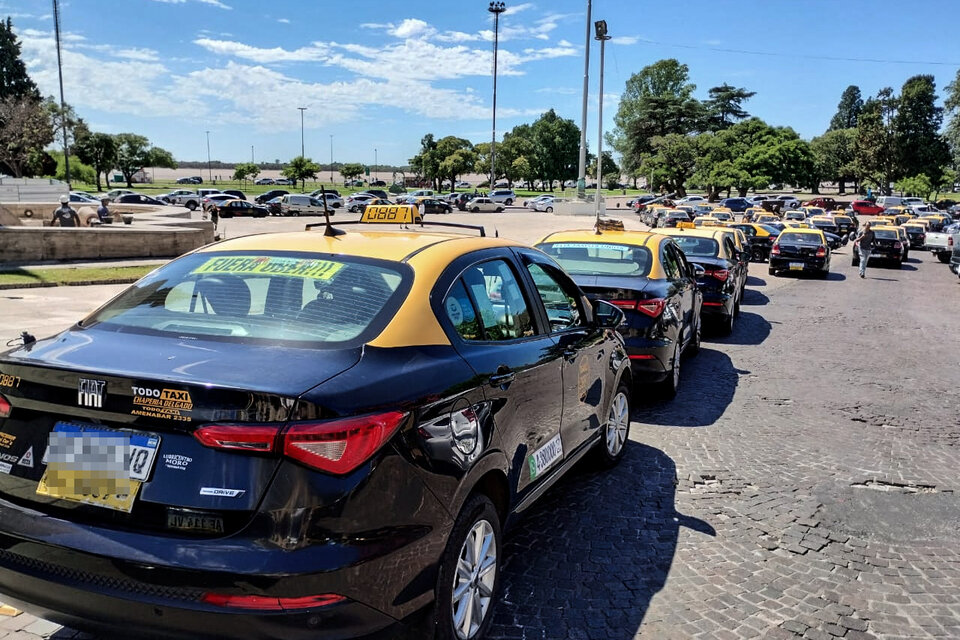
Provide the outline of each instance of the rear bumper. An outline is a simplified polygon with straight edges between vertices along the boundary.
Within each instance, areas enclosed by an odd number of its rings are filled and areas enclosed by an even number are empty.
[[[669,363],[673,353],[674,342],[670,340],[660,340],[645,338],[626,338],[625,343],[626,351],[630,359],[633,381],[641,383],[655,383],[666,379],[669,372]]]
[[[769,260],[769,269],[773,271],[817,272],[821,272],[827,270],[826,258],[805,257],[801,258],[799,257],[787,258],[771,256]],[[792,269],[790,264],[803,264],[802,269]]]
[[[718,318],[728,317],[734,314],[735,297],[730,294],[723,294],[703,289],[703,301],[701,309],[701,317]]]
[[[86,572],[64,569],[51,563],[39,562],[4,550],[0,556],[0,591],[5,602],[53,622],[91,633],[115,634],[121,629],[136,629],[136,636],[179,639],[216,638],[262,639],[271,638],[311,639],[322,638],[374,638],[395,629],[398,622],[360,603],[347,601],[322,608],[291,613],[243,612],[225,611],[188,598],[191,590],[168,588],[166,597],[157,587],[150,593],[136,593],[134,580],[102,580]]]

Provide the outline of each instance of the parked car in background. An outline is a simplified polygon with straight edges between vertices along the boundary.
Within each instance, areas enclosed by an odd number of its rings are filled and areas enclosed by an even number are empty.
[[[444,213],[452,213],[453,209],[450,204],[434,197],[427,197],[423,198],[416,198],[413,202],[409,203],[419,208],[423,206],[423,213],[429,213],[433,214]]]
[[[131,194],[135,194],[136,192],[132,190],[128,189],[116,189],[109,191],[105,195],[112,203],[117,198],[122,195]]]
[[[278,216],[282,215],[280,204],[283,196],[277,196],[265,202],[262,205],[267,207],[270,215],[274,216]]]
[[[365,208],[365,206],[369,201],[378,199],[377,196],[367,193],[358,193],[347,197],[344,201],[343,205],[348,212],[354,213],[362,211],[361,207]]]
[[[378,187],[384,187],[388,185],[385,181],[377,179],[377,180],[370,181],[369,186]]]
[[[745,198],[737,197],[727,198],[720,201],[720,206],[726,208],[735,213],[742,213],[748,208],[754,204]]]
[[[217,202],[211,206],[211,210],[215,210],[220,218],[247,217],[267,217],[270,213],[269,208],[265,206],[255,204],[245,200],[236,199]]]
[[[525,200],[522,205],[526,208],[536,211],[537,209],[536,205],[540,201],[554,198],[549,194],[543,194],[529,200]]]
[[[386,191],[381,189],[368,189],[361,193],[373,195],[377,197],[382,199],[389,200],[391,195]]]
[[[289,193],[287,190],[279,189],[273,189],[266,192],[255,197],[254,201],[259,204],[262,204],[271,199],[282,196],[286,195]]]
[[[937,257],[939,261],[945,264],[949,264],[955,247],[960,241],[960,224],[955,223],[944,226],[941,231],[929,230],[925,235],[924,248]]]
[[[93,196],[84,192],[71,191],[69,194],[69,200],[71,203],[90,204],[99,204],[100,201]]]
[[[274,180],[274,185],[280,185],[291,186],[295,185],[295,181],[291,179],[287,178],[279,178]]]
[[[780,205],[781,211],[799,208],[801,204],[798,198],[791,195],[777,195],[773,196],[767,196],[763,203],[772,202]]]
[[[777,240],[772,246],[769,258],[769,275],[776,276],[785,271],[793,273],[812,273],[824,279],[828,277],[831,261],[831,250],[823,233],[817,229],[803,228],[787,228],[779,235]],[[853,255],[859,255],[854,250]]]
[[[176,190],[158,197],[158,199],[162,200],[172,205],[184,206],[192,211],[200,207],[201,197],[198,193],[188,190]]]
[[[706,202],[708,201],[707,197],[699,195],[688,195],[675,201],[676,204],[694,204]]]
[[[504,210],[504,206],[500,203],[494,201],[490,198],[486,197],[480,197],[469,200],[465,205],[465,210],[475,213],[480,212],[501,212]]]
[[[223,193],[235,196],[238,200],[245,200],[247,199],[245,195],[241,190],[226,189],[221,192]]]
[[[122,194],[112,201],[118,204],[134,204],[160,206],[168,206],[168,203],[147,195],[134,193],[130,193],[126,194]]]
[[[456,187],[458,189],[466,189],[471,187],[471,183],[464,181],[459,181],[461,182],[457,182]]]
[[[553,213],[554,209],[554,204],[555,200],[554,196],[549,196],[548,198],[541,200],[537,202],[535,207],[535,211],[549,213]]]
[[[821,196],[812,199],[802,204],[803,207],[818,207],[830,212],[842,207],[844,204],[837,202],[834,198]]]
[[[237,199],[232,195],[219,192],[217,193],[213,193],[203,197],[201,201],[201,204],[204,211],[208,211],[213,206],[225,201]]]
[[[194,176],[190,177],[186,177],[180,178],[176,180],[176,184],[187,184],[196,185],[204,183],[202,177],[198,176]]]
[[[903,245],[898,228],[886,225],[881,225],[871,228],[875,235],[875,239],[870,259],[878,262],[883,261],[892,265],[896,268],[902,268],[903,256]],[[859,251],[852,251],[852,266],[860,266],[860,256]]]
[[[255,180],[255,185],[271,185],[275,184],[274,179],[265,177]]]
[[[517,201],[517,197],[515,193],[512,189],[495,189],[490,193],[489,198],[495,202],[510,206]]]
[[[305,194],[287,194],[282,197],[280,205],[282,215],[287,216],[314,215],[322,215],[328,211],[333,216],[334,210],[324,206],[324,202],[318,199]]]

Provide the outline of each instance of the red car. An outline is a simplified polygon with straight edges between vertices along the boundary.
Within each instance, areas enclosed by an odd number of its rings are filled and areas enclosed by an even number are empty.
[[[829,212],[841,208],[842,204],[837,202],[835,199],[828,197],[818,197],[806,202],[801,206],[808,207],[819,207]]]
[[[883,212],[884,208],[869,200],[857,200],[852,203],[852,208],[855,213],[859,215],[877,215]]]

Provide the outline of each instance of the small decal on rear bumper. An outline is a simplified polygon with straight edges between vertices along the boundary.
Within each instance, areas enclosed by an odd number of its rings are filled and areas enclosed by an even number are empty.
[[[200,489],[200,496],[206,496],[223,497],[234,498],[242,496],[246,490],[220,488],[204,487]]]

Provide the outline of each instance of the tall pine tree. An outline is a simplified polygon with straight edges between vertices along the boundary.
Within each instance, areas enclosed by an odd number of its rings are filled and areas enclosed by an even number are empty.
[[[855,128],[858,123],[858,119],[863,110],[864,104],[859,87],[850,84],[842,93],[837,112],[832,119],[828,130],[834,130]]]
[[[27,97],[39,100],[41,95],[36,85],[27,73],[26,68],[21,58],[21,46],[13,31],[12,20],[8,17],[5,22],[0,21],[0,100],[10,97],[17,98]]]

